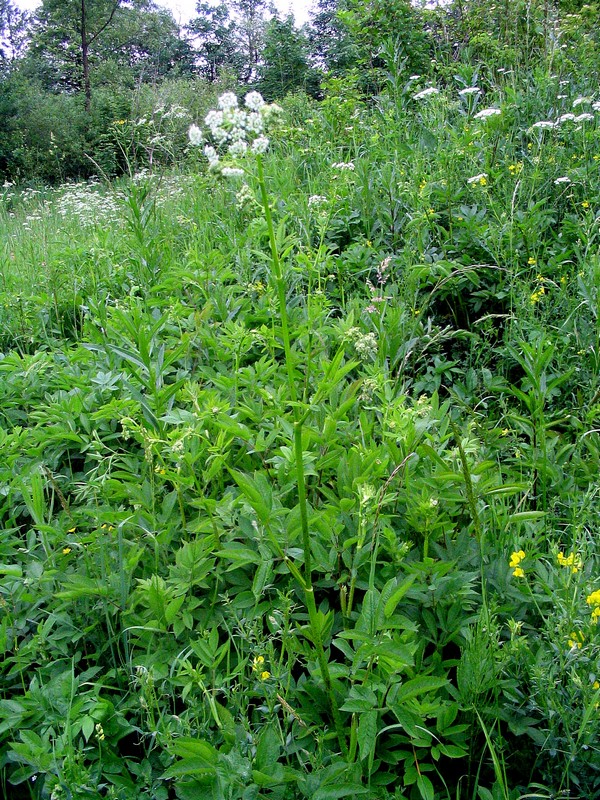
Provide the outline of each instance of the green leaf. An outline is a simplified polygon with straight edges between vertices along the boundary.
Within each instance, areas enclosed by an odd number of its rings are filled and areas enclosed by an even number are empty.
[[[364,713],[360,714],[357,733],[357,738],[361,760],[365,759],[373,754],[375,746],[377,734],[377,725],[378,713],[375,709]]]
[[[412,679],[402,684],[395,695],[394,702],[400,704],[416,697],[421,694],[432,691],[435,691],[448,685],[448,679],[431,676],[424,676]]]
[[[417,778],[417,786],[421,795],[422,800],[434,800],[435,793],[433,785],[430,779],[426,776],[420,774]]]
[[[353,798],[370,794],[370,790],[365,787],[361,787],[357,784],[353,783],[338,784],[336,787],[327,787],[319,789],[312,795],[312,800],[336,800],[339,798]]]
[[[0,564],[0,574],[9,575],[10,577],[21,578],[23,574],[22,568],[18,565],[14,565]]]
[[[387,619],[392,616],[398,604],[411,587],[415,581],[417,576],[415,573],[406,577],[393,593],[384,606],[384,614]]]
[[[168,779],[190,775],[205,777],[209,777],[216,774],[215,767],[208,765],[202,758],[189,758],[178,761],[162,774],[162,779]]]
[[[542,511],[536,511],[532,510],[530,511],[518,512],[511,514],[508,518],[508,523],[515,522],[522,522],[526,521],[543,519],[546,515],[546,512]]]
[[[340,710],[347,712],[366,712],[374,709],[377,705],[377,699],[375,694],[370,688],[362,686],[352,686],[349,691],[347,699],[341,707]]]

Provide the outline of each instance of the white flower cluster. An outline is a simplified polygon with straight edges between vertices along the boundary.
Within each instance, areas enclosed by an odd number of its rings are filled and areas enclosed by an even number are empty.
[[[226,92],[218,98],[218,108],[210,111],[205,118],[205,123],[216,146],[205,144],[203,151],[209,163],[209,167],[214,170],[220,169],[224,176],[238,176],[244,173],[239,167],[229,166],[221,167],[220,156],[217,147],[225,151],[232,159],[243,158],[247,153],[262,154],[268,150],[269,140],[264,134],[265,125],[269,118],[282,110],[274,104],[267,104],[258,92],[252,91],[244,98],[244,107],[240,107],[237,96],[232,92]],[[201,146],[204,141],[203,133],[198,126],[192,125],[189,130],[189,141],[192,146]]]
[[[439,90],[435,87],[429,87],[413,95],[413,100],[420,100],[439,94]]]
[[[472,87],[468,87],[463,89],[458,92],[459,96],[464,97],[481,93],[481,88],[474,86]]]
[[[74,184],[68,184],[63,187],[55,202],[56,210],[61,217],[73,219],[79,226],[86,227],[109,223],[116,224],[120,219],[120,210],[116,194],[102,191],[92,182],[82,182]]]
[[[326,196],[318,195],[311,195],[308,200],[308,204],[309,208],[323,205],[323,204],[327,203],[328,199]]]
[[[331,164],[332,168],[341,171],[355,171],[355,166],[353,162],[338,162]]]
[[[491,117],[496,116],[501,114],[501,109],[493,107],[483,109],[474,115],[474,119],[487,119]]]
[[[585,112],[578,115],[568,112],[558,117],[556,121],[554,122],[548,120],[538,121],[531,126],[529,130],[542,130],[558,128],[568,122],[572,122],[576,124],[595,120],[595,116],[591,113]],[[600,111],[600,103],[592,106],[595,110]],[[598,108],[594,107],[598,104]]]

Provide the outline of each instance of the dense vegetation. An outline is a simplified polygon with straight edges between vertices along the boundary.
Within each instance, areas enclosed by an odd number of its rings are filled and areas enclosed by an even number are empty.
[[[264,83],[269,60],[279,53],[263,27],[250,72],[235,41],[220,51],[227,68],[129,87],[118,115],[97,110],[113,94],[90,79],[52,87],[27,74],[28,44],[4,76],[3,97],[36,91],[36,103],[15,106],[14,129],[4,128],[6,183],[0,194],[0,523],[0,782],[5,798],[307,800],[340,798],[504,800],[600,796],[600,589],[598,552],[600,448],[600,112],[597,8],[469,4],[420,13],[399,2],[323,2],[310,30],[295,34],[314,54],[309,69],[324,75],[312,98],[299,91],[265,107],[254,89],[277,98]],[[35,114],[40,97],[66,132],[77,114],[107,157],[95,180],[47,186],[66,174],[71,157],[101,165],[91,139],[66,136],[43,153],[41,124],[32,127],[19,163],[9,140],[25,107]],[[234,33],[224,9],[220,42]],[[188,51],[192,71],[208,66]]]

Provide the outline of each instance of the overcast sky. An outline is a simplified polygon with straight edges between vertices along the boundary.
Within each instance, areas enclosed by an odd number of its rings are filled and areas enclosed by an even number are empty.
[[[308,21],[308,13],[312,4],[312,0],[275,0],[275,3],[281,13],[286,14],[291,11],[294,14],[297,24],[300,25]],[[177,21],[181,24],[186,23],[190,18],[194,16],[196,0],[156,0],[157,4],[166,7],[172,11]],[[16,4],[22,8],[33,9],[40,4],[40,0],[16,0]]]

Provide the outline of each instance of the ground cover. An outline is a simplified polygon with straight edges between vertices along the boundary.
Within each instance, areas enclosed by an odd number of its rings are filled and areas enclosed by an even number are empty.
[[[200,128],[181,172],[165,175],[143,173],[117,185],[80,185],[36,192],[5,186],[0,213],[3,232],[0,385],[1,647],[0,753],[5,796],[64,798],[440,798],[595,797],[600,792],[598,515],[600,111],[597,89],[559,74],[494,71],[433,86],[417,77],[399,83],[390,62],[390,85],[369,105],[345,85],[318,105],[296,96],[241,148],[223,118]],[[237,107],[229,94],[220,111]]]

